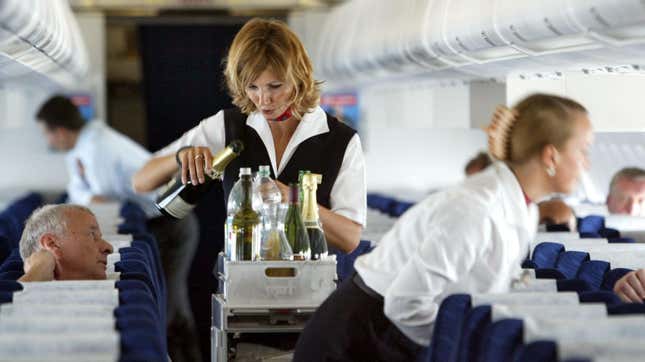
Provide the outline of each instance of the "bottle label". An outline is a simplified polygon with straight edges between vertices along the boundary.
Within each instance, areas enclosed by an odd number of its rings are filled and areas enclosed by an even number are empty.
[[[185,217],[195,206],[184,201],[181,197],[177,195],[178,196],[173,198],[165,205],[161,205],[167,213],[176,218],[181,219]]]

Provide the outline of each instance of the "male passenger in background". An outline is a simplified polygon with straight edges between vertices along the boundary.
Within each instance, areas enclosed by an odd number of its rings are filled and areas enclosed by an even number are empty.
[[[626,214],[634,216],[645,216],[645,209],[643,209],[645,198],[645,170],[634,167],[620,169],[612,178],[610,185],[609,193],[606,201],[609,212],[613,214]]]
[[[112,246],[103,239],[96,218],[90,210],[82,206],[74,205],[46,205],[34,211],[26,223],[19,245],[20,254],[24,261],[25,274],[18,280],[22,282],[60,280],[100,280],[106,278],[107,255],[113,251]]]
[[[94,202],[131,200],[137,203],[146,212],[148,219],[147,225],[158,241],[168,292],[167,308],[169,353],[173,361],[199,361],[201,353],[197,344],[195,324],[190,307],[186,285],[189,270],[199,239],[198,223],[196,217],[192,214],[179,221],[163,217],[155,207],[153,194],[136,194],[132,188],[131,181],[132,175],[150,159],[150,153],[128,138],[112,129],[103,122],[98,120],[87,122],[80,114],[76,106],[64,96],[54,96],[43,104],[37,114],[37,119],[41,126],[51,148],[67,152],[66,162],[70,180],[68,187],[69,202],[84,205]]]
[[[466,176],[470,176],[480,172],[484,170],[492,164],[492,160],[488,153],[483,151],[478,153],[475,157],[470,160],[465,167],[464,171]]]

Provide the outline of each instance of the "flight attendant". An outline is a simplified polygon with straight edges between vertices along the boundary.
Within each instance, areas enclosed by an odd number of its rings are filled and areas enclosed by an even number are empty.
[[[169,181],[181,166],[182,182],[204,183],[204,167],[211,164],[212,152],[219,150],[233,140],[240,139],[246,144],[243,153],[227,167],[224,177],[224,189],[226,198],[238,176],[240,167],[256,168],[261,165],[271,165],[272,175],[277,181],[286,203],[289,183],[298,181],[298,170],[309,170],[323,175],[322,184],[318,187],[317,198],[320,208],[320,217],[329,246],[348,253],[358,246],[366,215],[366,193],[364,160],[360,140],[356,131],[325,113],[318,105],[320,94],[320,83],[313,78],[312,64],[300,40],[282,21],[254,19],[244,25],[234,39],[226,59],[225,76],[228,90],[236,108],[222,110],[205,120],[159,152],[133,176],[133,185],[138,192],[151,191]]]
[[[538,200],[552,193],[572,193],[582,171],[588,167],[587,153],[592,140],[591,125],[584,107],[569,99],[536,93],[521,101],[512,109],[500,107],[490,128],[490,151],[498,161],[486,170],[467,179],[463,184],[433,195],[406,212],[372,252],[357,258],[355,266],[357,273],[342,284],[321,306],[308,323],[298,342],[294,357],[294,361],[412,361],[421,348],[430,344],[434,322],[441,301],[448,295],[455,293],[491,293],[508,291],[512,279],[519,275],[521,261],[527,254],[529,245],[537,226],[537,208],[531,200]]]

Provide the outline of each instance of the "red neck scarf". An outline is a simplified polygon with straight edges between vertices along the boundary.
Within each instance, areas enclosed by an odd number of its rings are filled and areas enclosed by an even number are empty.
[[[277,122],[282,122],[287,120],[292,117],[292,114],[291,109],[289,106],[282,114],[275,118],[277,119],[273,120]]]

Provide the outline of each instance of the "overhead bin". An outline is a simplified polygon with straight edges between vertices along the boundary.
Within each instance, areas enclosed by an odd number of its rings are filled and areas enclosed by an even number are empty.
[[[444,24],[450,4],[450,0],[430,0],[428,4],[425,21],[426,27],[424,33],[425,40],[434,54],[444,63],[454,67],[466,64],[470,62],[462,57],[451,48],[447,43],[443,35]]]
[[[368,0],[350,0],[335,7],[329,12],[319,33],[314,60],[316,66],[325,79],[362,80],[372,81],[421,75],[439,79],[453,77],[461,79],[502,78],[516,72],[551,77],[570,70],[596,70],[603,67],[625,67],[626,71],[639,70],[635,65],[645,66],[645,2],[638,0],[548,0],[534,1],[498,0],[409,0],[403,4],[395,2],[376,2]]]
[[[443,36],[448,47],[468,60],[475,63],[510,58],[514,58],[524,55],[509,45],[498,33],[494,22],[495,0],[481,0],[477,1],[465,0],[452,0],[448,6],[443,28]]]
[[[573,23],[567,13],[567,8],[563,7],[560,0],[548,0],[525,2],[519,6],[516,0],[500,0],[496,2],[494,22],[501,37],[512,46],[524,53],[535,56],[543,54],[568,50],[582,50],[597,46],[593,40],[585,37]]]
[[[47,79],[62,86],[70,86],[86,75],[88,68],[87,54],[75,19],[67,1],[61,0],[40,1],[36,0],[5,0],[0,2],[0,53],[3,58],[3,68],[0,74],[0,80],[34,76],[43,79]],[[9,63],[15,63],[14,67]]]
[[[621,45],[622,43],[641,40],[645,35],[645,30],[642,26],[645,21],[645,2],[638,0],[623,0],[618,7],[615,0],[566,0],[566,8],[572,21],[581,31],[585,32],[599,41],[606,42],[612,45]]]

